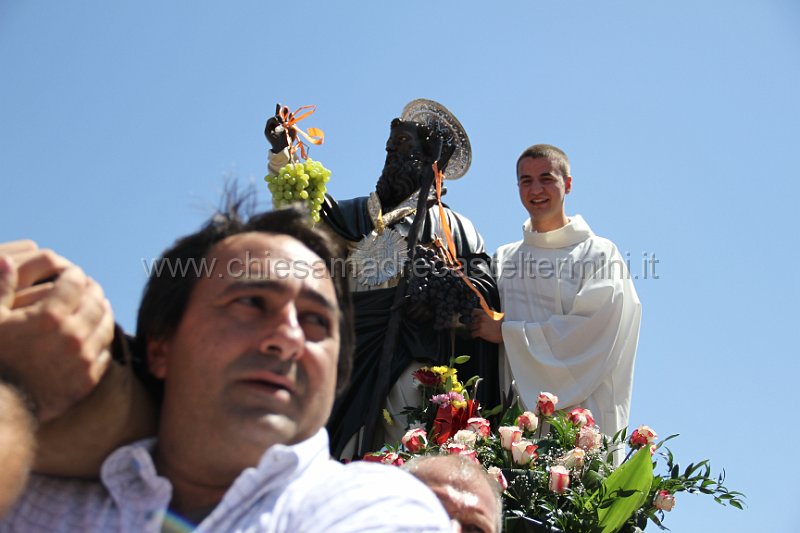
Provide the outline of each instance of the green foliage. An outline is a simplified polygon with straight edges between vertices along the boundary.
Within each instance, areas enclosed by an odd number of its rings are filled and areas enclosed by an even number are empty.
[[[598,436],[596,428],[589,428],[588,437],[564,411],[557,411],[551,416],[538,416],[539,428],[535,430],[522,430],[524,439],[535,445],[537,455],[532,462],[522,465],[515,464],[512,452],[502,446],[498,426],[516,426],[523,409],[518,398],[509,395],[501,405],[482,413],[483,417],[497,416],[500,420],[488,437],[476,437],[472,449],[478,461],[486,467],[501,467],[509,486],[504,494],[504,515],[508,523],[521,528],[528,518],[543,523],[544,527],[555,528],[568,533],[600,533],[627,532],[645,528],[650,521],[663,530],[665,510],[669,508],[673,495],[682,492],[708,494],[718,503],[742,509],[744,504],[744,494],[724,487],[725,473],[712,477],[709,460],[702,460],[682,468],[675,460],[671,451],[662,445],[678,435],[671,435],[652,447],[657,456],[651,456],[651,446],[632,449],[621,465],[616,463],[629,440],[626,427],[612,436]],[[443,382],[420,388],[425,400],[451,389],[458,381],[451,367],[432,367]],[[422,407],[405,409],[411,421],[424,421],[429,432],[437,410],[433,403],[424,400]],[[558,494],[550,489],[550,470],[558,464],[569,470],[569,486]],[[434,454],[453,453],[447,447],[452,438],[439,447],[429,436],[427,446],[415,454]],[[665,473],[653,475],[660,457]],[[465,356],[450,359],[451,365],[466,362]],[[399,449],[398,454],[407,459],[413,454]],[[464,387],[475,385],[479,380],[475,378],[467,381]],[[465,427],[463,419],[452,433]],[[549,431],[543,435],[541,430],[549,425]],[[654,440],[656,433],[647,428]],[[578,441],[587,448],[577,448]]]
[[[653,465],[650,459],[649,449],[645,447],[641,449],[628,461],[613,472],[602,484],[596,495],[599,501],[597,508],[598,524],[603,533],[618,531],[645,502],[650,490],[653,479]]]

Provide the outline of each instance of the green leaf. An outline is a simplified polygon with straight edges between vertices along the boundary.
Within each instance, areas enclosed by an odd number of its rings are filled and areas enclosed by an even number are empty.
[[[471,377],[465,384],[464,382],[463,388],[466,389],[470,387],[479,379],[480,379],[478,375]]]
[[[605,490],[605,494],[598,507],[598,523],[602,533],[611,533],[620,529],[636,510],[642,506],[649,493],[653,478],[653,467],[649,447],[643,447],[629,460],[623,464],[604,481],[602,486]]]
[[[516,420],[519,415],[523,412],[519,404],[519,400],[517,397],[512,404],[504,414],[500,423],[501,427],[502,426],[516,425]]]
[[[467,355],[463,355],[457,357],[453,359],[453,363],[456,364],[463,364],[469,361],[471,356]],[[449,365],[453,367],[453,364]]]
[[[503,407],[502,404],[499,404],[494,407],[490,409],[482,411],[482,416],[485,418],[489,418],[498,414],[502,411]]]

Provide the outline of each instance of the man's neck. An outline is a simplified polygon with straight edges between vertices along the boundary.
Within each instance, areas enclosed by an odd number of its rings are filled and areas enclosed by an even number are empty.
[[[530,220],[532,229],[539,233],[544,233],[556,230],[566,226],[569,222],[568,217],[563,213],[559,218],[539,220],[532,218]]]
[[[170,509],[193,522],[198,524],[214,510],[232,484],[235,478],[225,481],[212,483],[208,481],[211,477],[206,468],[191,468],[171,461],[170,455],[164,452],[163,448],[157,446],[154,452],[154,462],[159,475],[165,477],[170,481],[173,490],[170,505]]]

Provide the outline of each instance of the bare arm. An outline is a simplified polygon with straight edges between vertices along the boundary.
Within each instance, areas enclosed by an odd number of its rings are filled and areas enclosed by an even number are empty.
[[[152,401],[128,365],[111,362],[110,347],[114,333],[113,314],[100,286],[67,260],[47,250],[39,250],[31,240],[0,244],[0,375],[14,383],[29,395],[41,425],[37,434],[39,445],[34,468],[37,472],[66,476],[96,477],[105,456],[120,445],[154,433],[155,423]],[[126,349],[128,343],[119,329],[116,353]]]
[[[3,466],[0,470],[0,518],[6,513],[25,487],[35,451],[34,433],[35,429],[35,420],[25,403],[19,391],[4,383],[0,382],[0,462]]]

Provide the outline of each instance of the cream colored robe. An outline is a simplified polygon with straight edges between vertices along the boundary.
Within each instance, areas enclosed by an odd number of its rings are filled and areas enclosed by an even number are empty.
[[[501,361],[505,360],[506,391],[510,382],[508,374],[510,369],[522,402],[530,409],[534,409],[539,392],[551,392],[559,397],[558,408],[584,407],[590,410],[602,432],[611,435],[628,424],[635,356],[640,324],[641,306],[623,258],[612,242],[595,235],[580,215],[576,215],[561,229],[543,233],[534,232],[528,220],[523,226],[524,240],[498,248],[495,265],[505,319],[502,326],[503,342]]]

